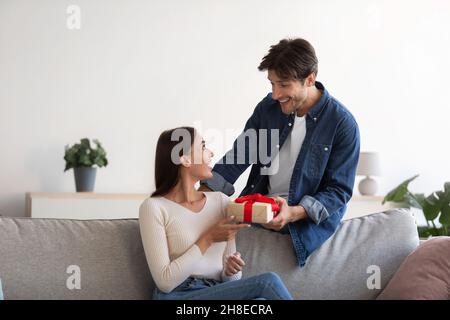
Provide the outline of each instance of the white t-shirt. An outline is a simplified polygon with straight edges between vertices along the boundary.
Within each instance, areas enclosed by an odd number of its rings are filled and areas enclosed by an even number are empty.
[[[269,177],[268,196],[278,196],[286,198],[288,197],[289,190],[289,186],[293,170],[302,145],[306,134],[306,120],[305,116],[301,117],[297,116],[296,115],[292,130],[272,163],[271,167],[269,169]],[[278,161],[278,166],[273,165],[274,161]]]

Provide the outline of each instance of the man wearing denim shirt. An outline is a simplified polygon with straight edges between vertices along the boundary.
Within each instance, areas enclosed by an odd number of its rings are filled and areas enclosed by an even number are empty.
[[[301,39],[285,40],[273,45],[257,69],[268,72],[268,78],[272,86],[272,91],[257,106],[246,124],[243,132],[235,141],[232,149],[213,167],[213,178],[201,182],[201,190],[221,191],[229,196],[234,193],[233,185],[242,173],[252,164],[252,168],[247,183],[240,196],[258,193],[275,197],[280,206],[280,213],[270,222],[262,227],[284,233],[290,233],[299,266],[304,266],[309,255],[323,244],[336,230],[346,210],[346,206],[352,195],[360,147],[359,128],[353,116],[341,103],[331,96],[322,84],[316,81],[318,62],[314,49],[308,41]]]

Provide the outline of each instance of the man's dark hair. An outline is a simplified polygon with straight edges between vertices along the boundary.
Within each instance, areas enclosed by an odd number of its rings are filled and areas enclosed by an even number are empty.
[[[270,70],[274,70],[279,77],[283,79],[295,79],[303,82],[313,71],[317,76],[318,70],[318,61],[313,46],[307,41],[298,37],[297,39],[283,39],[278,44],[271,46],[269,52],[262,60],[258,68],[261,71]]]

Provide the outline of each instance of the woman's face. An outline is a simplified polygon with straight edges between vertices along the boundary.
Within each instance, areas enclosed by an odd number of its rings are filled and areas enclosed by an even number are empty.
[[[193,146],[192,144],[190,155],[191,159],[191,166],[188,168],[191,175],[199,180],[208,179],[212,177],[212,169],[210,165],[211,164],[211,160],[214,155],[212,151],[206,148],[205,142],[202,136],[198,134],[195,135]]]

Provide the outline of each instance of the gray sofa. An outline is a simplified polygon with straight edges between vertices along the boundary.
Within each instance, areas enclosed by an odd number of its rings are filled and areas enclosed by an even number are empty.
[[[147,264],[140,238],[138,221],[134,219],[118,220],[85,220],[41,219],[0,217],[0,271],[5,299],[150,299],[154,286]],[[406,209],[397,209],[343,221],[337,232],[310,256],[305,267],[297,267],[289,236],[255,227],[243,231],[237,235],[237,246],[247,264],[244,270],[244,277],[267,271],[277,272],[297,299],[375,299],[386,285],[402,262],[420,243],[413,215]],[[80,289],[76,287],[74,279],[79,279]],[[379,275],[379,287],[373,278]]]

